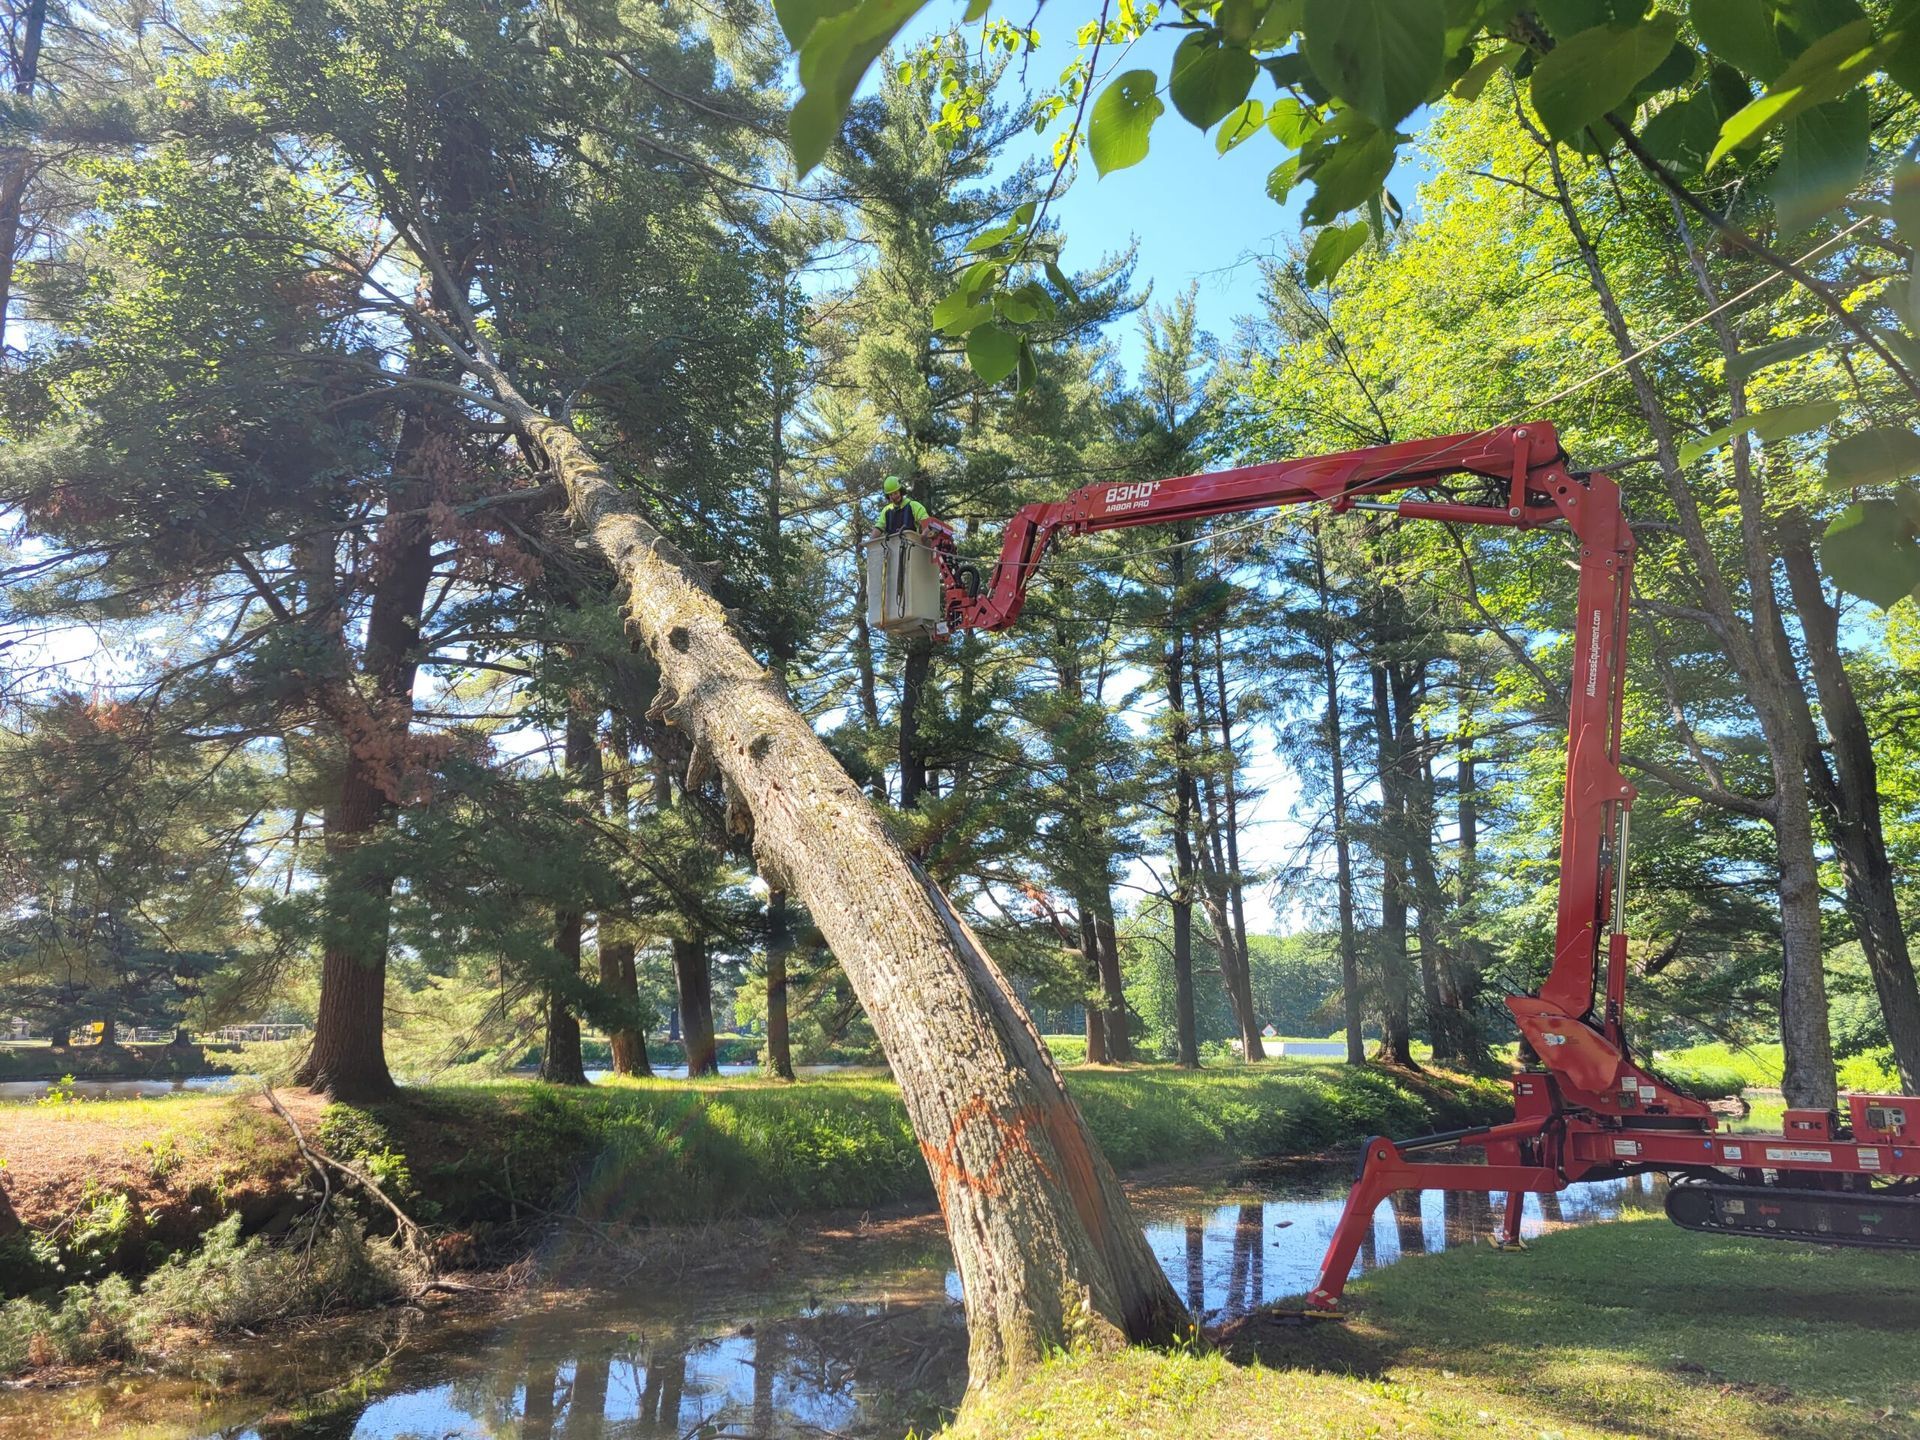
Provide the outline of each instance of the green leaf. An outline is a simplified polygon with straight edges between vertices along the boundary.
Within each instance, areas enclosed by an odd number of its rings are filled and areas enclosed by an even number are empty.
[[[858,0],[774,0],[774,12],[789,44],[796,52],[804,44],[819,21],[852,8]]]
[[[1271,0],[1251,37],[1250,45],[1253,50],[1260,51],[1277,48],[1285,44],[1302,25],[1304,13],[1304,0]]]
[[[1775,34],[1771,6],[1764,0],[1690,0],[1689,15],[1703,44],[1717,58],[1763,81],[1771,81],[1787,66]]]
[[[1611,7],[1603,0],[1537,0],[1533,7],[1556,41],[1562,41],[1592,27],[1606,24],[1614,18]]]
[[[1265,112],[1263,102],[1257,99],[1250,99],[1225,118],[1216,135],[1215,142],[1217,152],[1223,155],[1264,129]]]
[[[991,317],[990,293],[1005,268],[1001,262],[977,262],[967,268],[953,288],[933,306],[929,322],[936,332],[953,336],[962,335]]]
[[[1637,83],[1631,98],[1637,101],[1664,91],[1688,86],[1698,71],[1702,57],[1691,45],[1676,40],[1663,61]]]
[[[1700,93],[1685,100],[1665,106],[1644,127],[1639,138],[1649,151],[1680,175],[1692,175],[1703,171],[1719,132],[1719,122],[1710,94]]]
[[[1076,290],[1067,274],[1052,260],[1044,262],[1044,270],[1049,282],[1071,303],[1077,303],[1079,298]]]
[[[1531,84],[1532,105],[1549,134],[1556,140],[1568,140],[1626,102],[1636,86],[1666,59],[1674,41],[1678,23],[1672,15],[1664,15],[1631,27],[1601,26],[1580,32],[1558,45],[1535,66]]]
[[[1523,52],[1519,46],[1503,45],[1478,59],[1452,86],[1451,93],[1456,97],[1469,103],[1477,99],[1494,74],[1511,67]]]
[[[1825,483],[1830,490],[1883,484],[1920,474],[1920,435],[1901,427],[1877,427],[1848,436],[1834,444],[1828,451]]]
[[[1920,587],[1920,549],[1911,520],[1893,500],[1871,499],[1852,504],[1830,523],[1821,542],[1821,565],[1841,589],[1887,610]]]
[[[1275,203],[1284,204],[1292,190],[1298,182],[1300,159],[1297,154],[1284,160],[1270,171],[1265,185],[1266,193]]]
[[[1841,407],[1838,401],[1817,401],[1751,412],[1741,420],[1682,445],[1679,454],[1680,464],[1688,465],[1723,446],[1740,434],[1750,432],[1762,442],[1771,442],[1822,427],[1838,417]]]
[[[1302,214],[1307,224],[1322,224],[1376,196],[1390,174],[1395,155],[1395,143],[1391,134],[1370,127],[1339,135],[1324,146],[1311,174],[1316,190]]]
[[[1239,47],[1248,46],[1263,15],[1258,0],[1222,0],[1214,17],[1227,43]]]
[[[1016,395],[1029,391],[1037,381],[1037,364],[1030,341],[1023,337],[1019,343],[1017,354],[1016,377]]]
[[[1147,155],[1151,127],[1166,109],[1157,94],[1157,78],[1151,70],[1137,69],[1125,72],[1113,79],[1094,102],[1089,120],[1088,143],[1097,172],[1102,175],[1139,163]]]
[[[1783,236],[1798,233],[1844,201],[1866,172],[1870,137],[1867,93],[1862,88],[1842,99],[1807,109],[1787,120],[1780,162],[1767,187],[1775,207],[1778,232]]]
[[[1829,343],[1828,336],[1816,332],[1768,343],[1730,357],[1727,363],[1727,370],[1730,377],[1746,379],[1772,366],[1825,347]]]
[[[1387,132],[1427,99],[1440,80],[1446,60],[1444,10],[1432,0],[1306,0],[1303,49],[1318,78]]]
[[[1267,113],[1267,128],[1281,144],[1291,149],[1297,149],[1306,142],[1319,127],[1322,122],[1315,112],[1289,96],[1283,96],[1274,100]]]
[[[1322,230],[1309,251],[1305,266],[1305,281],[1311,287],[1331,281],[1348,260],[1364,245],[1370,231],[1366,221],[1356,221],[1344,227],[1332,227]]]
[[[969,333],[966,348],[968,362],[975,375],[985,384],[994,386],[1016,370],[1021,342],[1014,334],[995,324],[982,324]]]
[[[1920,95],[1920,0],[1897,0],[1890,10],[1888,24],[1882,34],[1880,63],[1889,77],[1911,95]]]
[[[1195,126],[1205,131],[1234,111],[1246,99],[1257,73],[1257,66],[1248,50],[1222,44],[1217,30],[1203,30],[1188,35],[1176,49],[1169,79],[1169,93],[1178,112]]]
[[[963,16],[963,23],[972,23],[984,18],[990,7],[991,0],[969,0]]]
[[[789,116],[789,140],[798,173],[803,177],[820,164],[838,133],[855,91],[872,62],[886,49],[900,29],[929,2],[925,0],[860,0],[854,7],[821,16],[808,32],[799,53],[798,74],[804,92]]]
[[[1764,134],[1769,128],[1811,107],[1838,98],[1873,71],[1876,47],[1870,23],[1863,19],[1830,34],[1811,45],[1771,83],[1767,92],[1727,120],[1709,163],[1710,168],[1729,151]]]
[[[976,253],[991,249],[1007,240],[1018,230],[1020,221],[1010,219],[1004,223],[991,227],[968,242],[964,249],[970,253]]]

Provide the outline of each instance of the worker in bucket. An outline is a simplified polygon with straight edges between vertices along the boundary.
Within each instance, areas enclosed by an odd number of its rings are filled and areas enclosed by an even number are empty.
[[[890,474],[883,482],[884,501],[876,526],[876,532],[884,536],[891,536],[906,530],[919,531],[929,515],[926,505],[903,494],[901,478]]]

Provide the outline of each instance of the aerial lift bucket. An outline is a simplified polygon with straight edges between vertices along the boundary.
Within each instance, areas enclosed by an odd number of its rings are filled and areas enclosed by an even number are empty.
[[[890,635],[932,634],[944,625],[945,582],[933,550],[915,532],[905,531],[885,537],[872,537],[866,545],[868,624]]]

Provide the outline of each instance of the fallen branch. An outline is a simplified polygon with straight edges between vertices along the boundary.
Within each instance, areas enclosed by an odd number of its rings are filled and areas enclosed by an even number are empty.
[[[424,1260],[431,1275],[435,1263],[424,1241],[425,1230],[395,1202],[376,1181],[356,1167],[314,1149],[308,1145],[298,1124],[277,1097],[270,1085],[262,1084],[263,1093],[269,1104],[289,1128],[302,1155],[326,1183],[325,1170],[332,1170],[346,1177],[379,1202],[393,1215],[405,1249]]]

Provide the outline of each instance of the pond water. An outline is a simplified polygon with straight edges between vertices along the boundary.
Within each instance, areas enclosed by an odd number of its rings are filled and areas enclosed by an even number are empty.
[[[965,1387],[965,1331],[944,1244],[921,1231],[906,1240],[850,1238],[796,1266],[772,1246],[736,1245],[738,1252],[673,1275],[652,1264],[623,1283],[613,1262],[601,1265],[597,1285],[538,1289],[509,1315],[420,1317],[396,1312],[294,1337],[205,1348],[185,1371],[47,1393],[0,1394],[0,1437],[78,1434],[232,1440],[795,1440],[892,1437],[935,1425]],[[1215,1322],[1308,1289],[1345,1197],[1348,1167],[1291,1165],[1199,1197],[1147,1197],[1142,1207],[1153,1250],[1191,1308]],[[1487,1196],[1427,1194],[1381,1207],[1355,1273],[1414,1254],[1485,1241],[1497,1215]],[[1659,1205],[1654,1182],[1646,1178],[1575,1186],[1560,1197],[1528,1197],[1523,1233],[1614,1218],[1627,1209]]]

